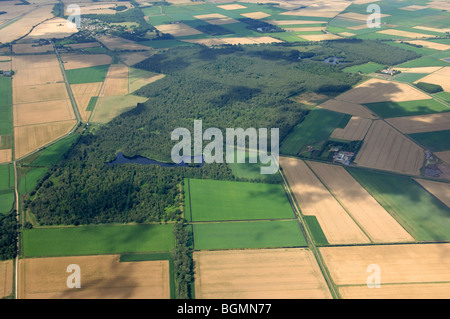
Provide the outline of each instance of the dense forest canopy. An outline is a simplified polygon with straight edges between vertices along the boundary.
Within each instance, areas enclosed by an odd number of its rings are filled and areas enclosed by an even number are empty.
[[[362,53],[350,53],[352,43],[347,43],[341,47],[329,44],[306,55],[292,47],[266,45],[250,47],[232,46],[221,48],[192,47],[188,48],[175,48],[153,56],[140,63],[136,67],[166,75],[163,79],[141,88],[136,94],[147,97],[148,101],[123,114],[94,132],[84,134],[63,160],[53,167],[37,189],[33,201],[26,200],[25,209],[29,209],[41,224],[77,224],[179,220],[179,185],[185,177],[225,179],[235,179],[227,164],[209,164],[199,168],[165,168],[155,165],[144,166],[136,164],[117,165],[111,166],[105,163],[114,159],[117,152],[121,151],[128,156],[140,155],[163,161],[170,161],[170,152],[176,142],[170,139],[171,132],[178,127],[188,128],[192,132],[194,119],[203,120],[203,128],[216,127],[222,130],[226,128],[280,128],[280,140],[303,118],[306,112],[302,105],[289,99],[294,95],[305,91],[337,94],[361,80],[361,76],[341,71],[342,66],[326,64],[316,57],[347,51],[350,58],[356,55],[358,63],[364,61]]]

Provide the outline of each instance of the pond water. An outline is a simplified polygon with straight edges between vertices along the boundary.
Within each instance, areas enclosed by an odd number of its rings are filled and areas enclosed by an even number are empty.
[[[335,57],[329,57],[322,62],[333,64],[337,64],[341,63],[338,61],[342,60],[342,58],[338,58],[334,56]]]
[[[201,163],[191,165],[184,162],[188,157],[183,158],[183,160],[180,164],[172,163],[162,162],[141,156],[127,157],[122,152],[118,152],[115,160],[107,163],[109,165],[123,164],[127,164],[134,163],[144,165],[158,165],[162,167],[202,167],[204,163],[203,158]],[[195,162],[194,161],[196,157],[191,157],[191,162]]]

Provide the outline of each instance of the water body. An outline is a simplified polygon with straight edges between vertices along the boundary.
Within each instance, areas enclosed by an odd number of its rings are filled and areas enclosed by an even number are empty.
[[[447,58],[443,60],[446,60],[444,61],[450,62],[450,58]]]
[[[342,58],[338,58],[334,56],[335,57],[329,57],[322,62],[333,64],[337,64],[341,63],[338,61],[342,60]]]
[[[118,152],[115,160],[107,163],[108,165],[127,164],[133,163],[143,165],[158,165],[162,167],[202,167],[204,164],[203,155],[201,163],[190,164],[184,162],[190,157],[183,158],[182,162],[178,164],[174,163],[161,162],[156,160],[150,159],[142,156],[126,157],[122,152]],[[191,162],[194,162],[197,157],[191,157]]]

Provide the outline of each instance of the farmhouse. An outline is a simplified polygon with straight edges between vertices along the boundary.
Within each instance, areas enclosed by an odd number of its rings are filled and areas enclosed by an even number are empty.
[[[349,165],[351,160],[354,156],[355,154],[354,152],[340,151],[338,153],[333,156],[333,162],[336,162],[341,163],[347,165]]]

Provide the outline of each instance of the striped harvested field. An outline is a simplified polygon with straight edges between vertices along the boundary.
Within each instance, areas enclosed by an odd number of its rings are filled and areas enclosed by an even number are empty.
[[[375,120],[369,130],[361,148],[354,161],[357,165],[370,168],[385,170],[402,173],[415,175],[419,175],[425,157],[423,149],[382,120]]]
[[[309,167],[301,160],[293,158],[280,157],[280,164],[286,177],[292,192],[300,208],[302,214],[316,216],[317,219],[329,243],[334,244],[367,243],[371,241],[367,237],[338,202],[330,193],[315,175]]]
[[[359,225],[369,237],[373,241],[378,243],[387,242],[401,242],[414,241],[414,238],[385,210],[357,181],[341,166],[326,164],[315,162],[307,162],[308,164],[329,190]]]

